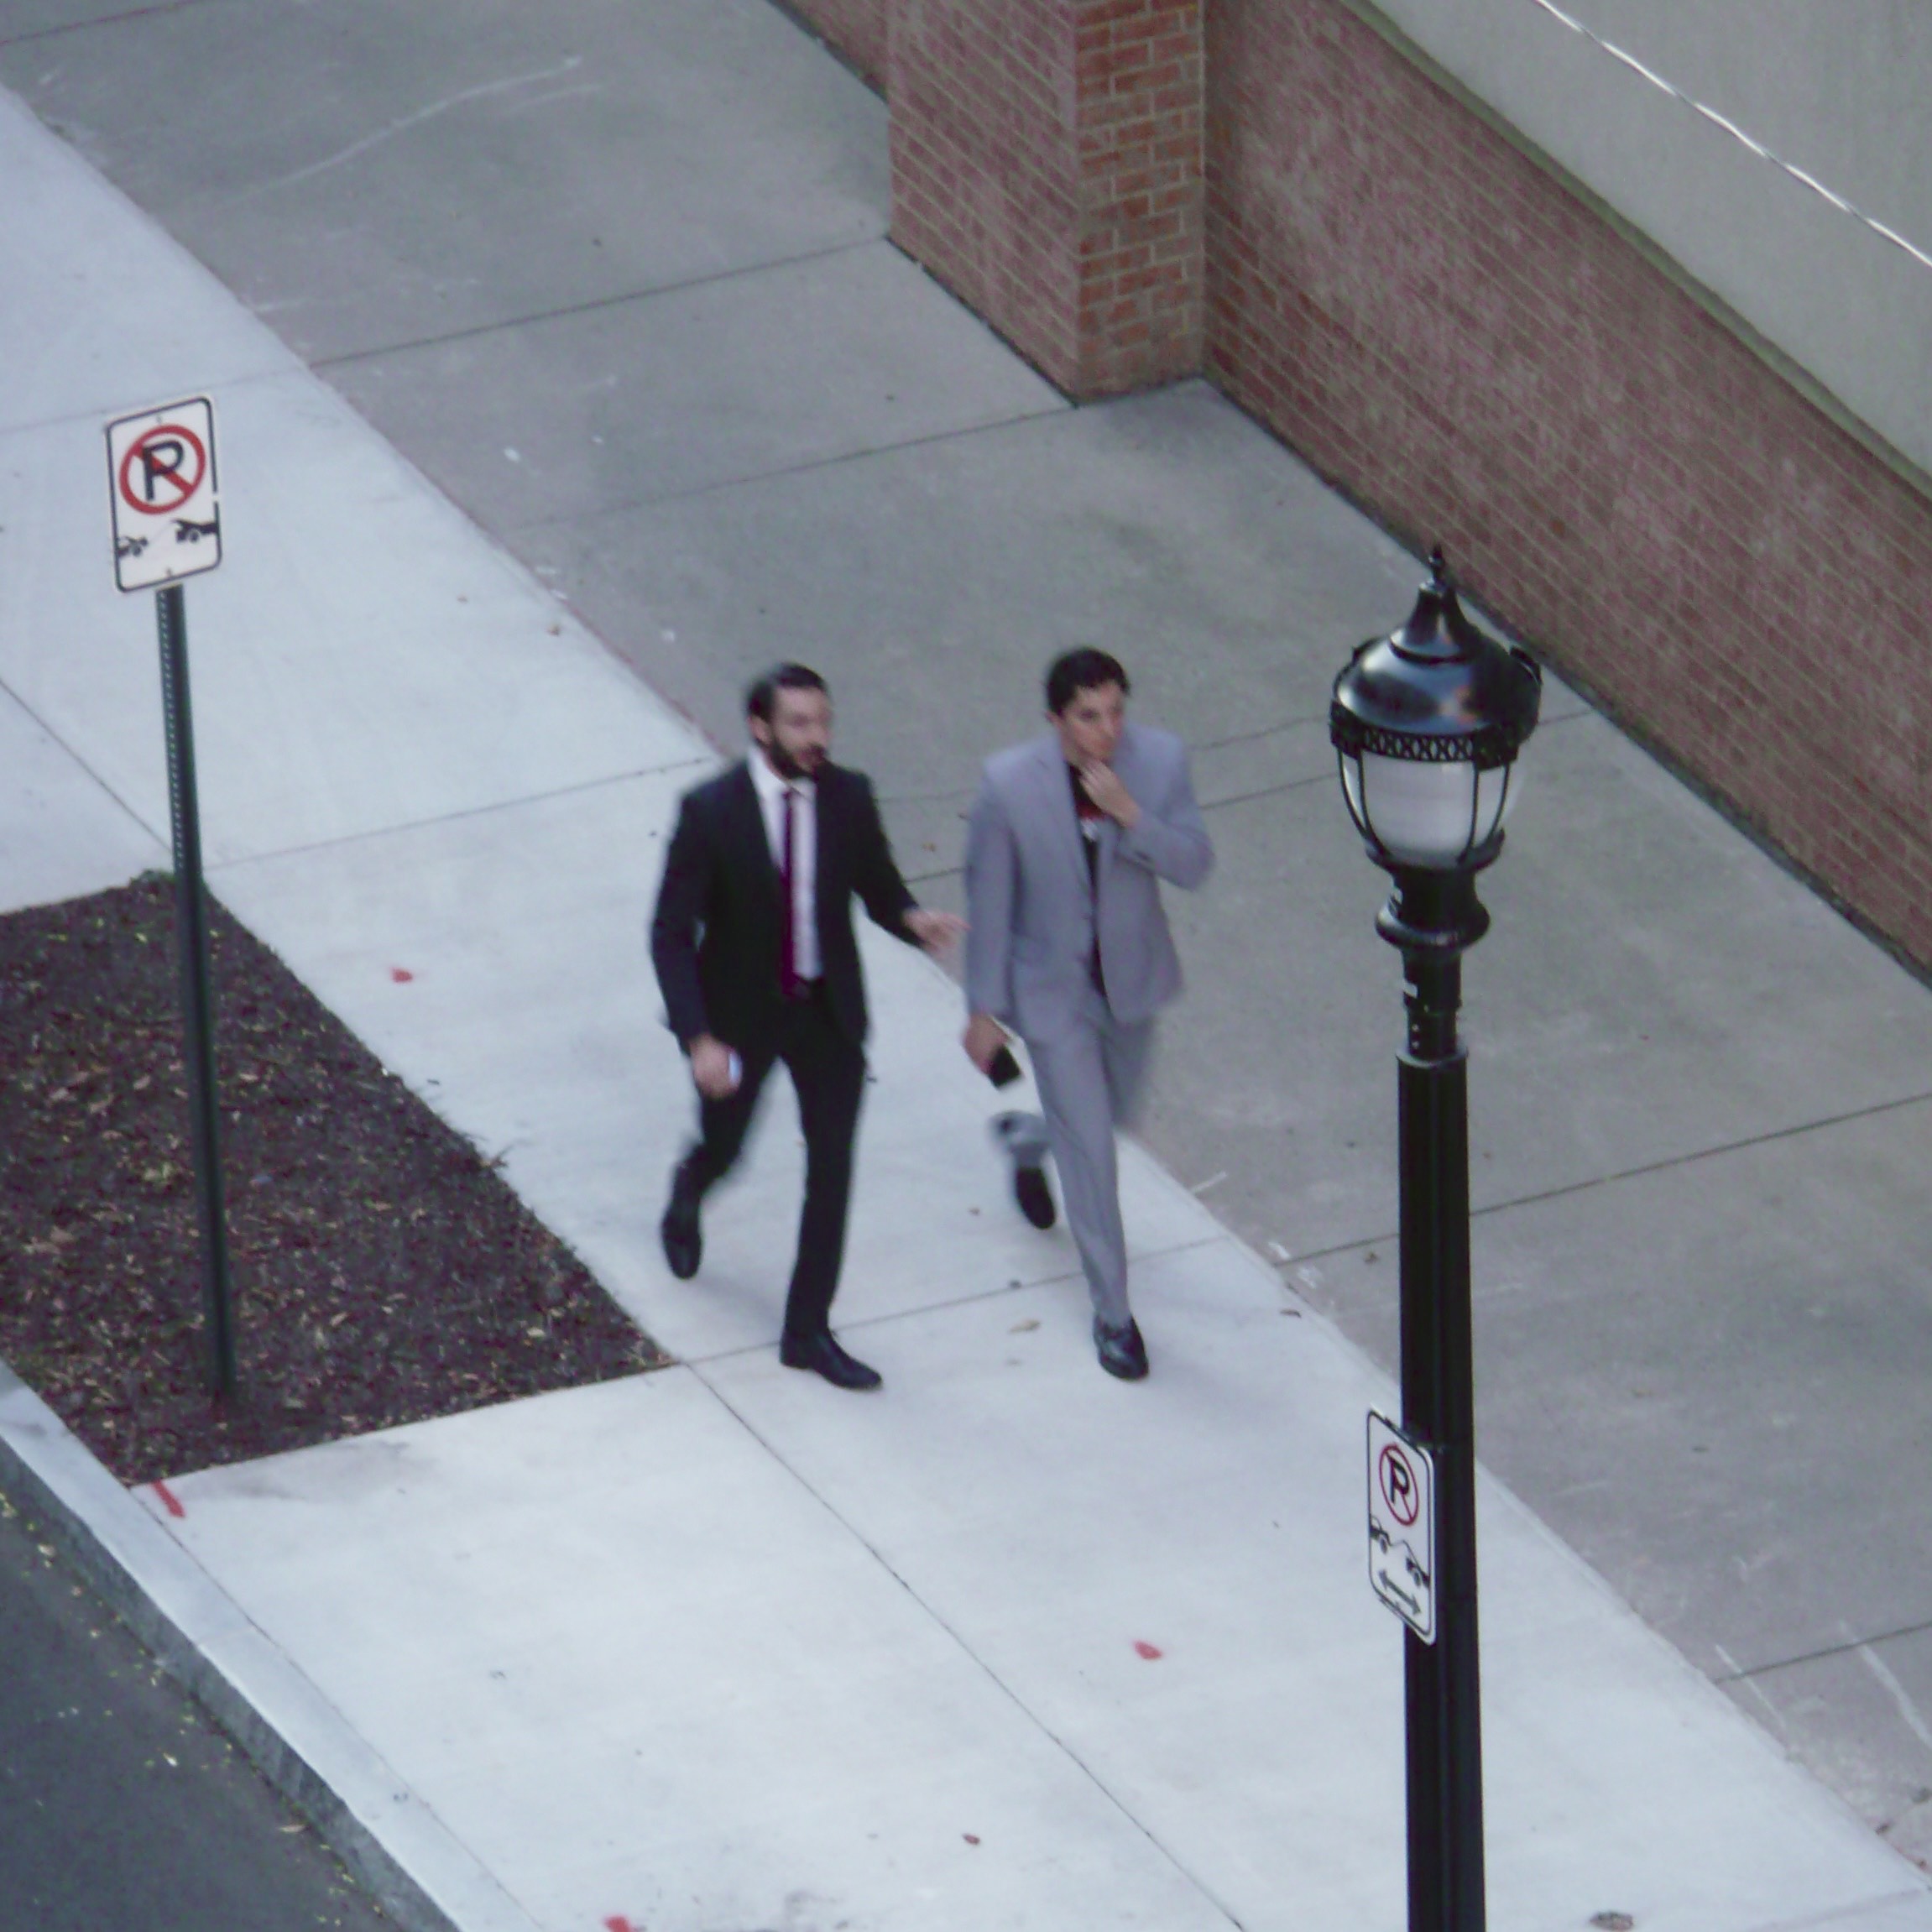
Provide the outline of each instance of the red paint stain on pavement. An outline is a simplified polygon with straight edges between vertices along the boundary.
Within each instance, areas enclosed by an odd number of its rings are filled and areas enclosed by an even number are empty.
[[[1138,1656],[1147,1660],[1158,1660],[1164,1654],[1159,1647],[1143,1640],[1136,1640],[1134,1647]]]
[[[977,1846],[980,1844],[981,1841],[979,1835],[969,1832],[962,1834],[965,1842],[970,1846]]]
[[[413,981],[415,975],[411,970],[400,967],[392,967],[391,976],[393,981],[398,984],[406,984]]]
[[[626,1916],[621,1914],[608,1916],[603,1922],[606,1932],[632,1932],[630,1923]]]
[[[182,1505],[164,1481],[157,1480],[151,1486],[170,1514],[175,1518],[185,1517],[186,1512]]]

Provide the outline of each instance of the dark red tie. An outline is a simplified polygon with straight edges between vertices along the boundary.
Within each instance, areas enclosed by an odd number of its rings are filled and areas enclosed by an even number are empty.
[[[796,861],[795,793],[788,785],[784,790],[781,843],[781,937],[780,979],[781,995],[788,1000],[796,998],[799,989],[795,902]]]

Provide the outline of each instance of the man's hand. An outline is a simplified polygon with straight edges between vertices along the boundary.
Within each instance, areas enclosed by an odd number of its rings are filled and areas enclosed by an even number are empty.
[[[955,944],[967,932],[966,922],[956,915],[925,908],[913,908],[902,916],[904,927],[929,953],[938,954]]]
[[[1084,791],[1096,806],[1125,830],[1130,830],[1137,822],[1141,809],[1111,765],[1098,760],[1083,761],[1078,768]]]
[[[1001,1047],[1008,1044],[1010,1036],[997,1020],[989,1014],[975,1011],[970,1016],[962,1040],[964,1051],[975,1067],[984,1074],[989,1074],[995,1057]]]
[[[713,1036],[707,1034],[696,1036],[688,1045],[692,1076],[700,1094],[714,1101],[724,1099],[737,1089],[738,1078],[733,1069],[731,1049]]]

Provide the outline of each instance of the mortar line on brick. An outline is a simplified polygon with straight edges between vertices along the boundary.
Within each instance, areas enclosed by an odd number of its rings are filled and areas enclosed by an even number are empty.
[[[813,264],[883,245],[883,234],[797,254],[781,257],[651,287],[622,291],[553,308],[475,324],[465,327],[318,358],[308,363],[312,371],[320,373],[385,357],[467,341],[546,322],[572,318],[750,277],[773,270]]]

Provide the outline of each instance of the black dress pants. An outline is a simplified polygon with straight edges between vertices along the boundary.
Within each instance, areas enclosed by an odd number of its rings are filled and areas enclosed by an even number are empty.
[[[737,1046],[743,1068],[738,1089],[722,1101],[700,1098],[700,1137],[681,1165],[681,1183],[700,1198],[736,1163],[766,1077],[781,1060],[790,1073],[797,1098],[807,1162],[796,1254],[787,1296],[786,1333],[800,1338],[825,1332],[842,1263],[855,1136],[865,1076],[864,1052],[838,1030],[822,989],[785,1004],[773,1036],[756,1047]]]

